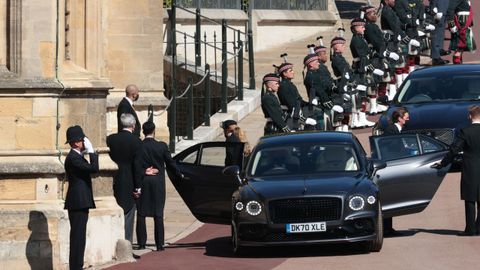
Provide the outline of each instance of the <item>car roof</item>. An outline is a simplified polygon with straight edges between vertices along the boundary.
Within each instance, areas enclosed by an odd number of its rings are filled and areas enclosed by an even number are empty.
[[[436,77],[442,77],[448,74],[467,74],[476,73],[480,73],[480,64],[462,64],[460,65],[452,65],[434,66],[422,68],[416,70],[408,76],[412,78],[429,77],[433,76]]]
[[[317,142],[319,141],[327,143],[350,143],[354,142],[355,135],[349,132],[345,132],[323,131],[321,132],[315,131],[311,132],[286,133],[261,137],[259,142],[262,146],[284,144],[291,144],[309,142]]]

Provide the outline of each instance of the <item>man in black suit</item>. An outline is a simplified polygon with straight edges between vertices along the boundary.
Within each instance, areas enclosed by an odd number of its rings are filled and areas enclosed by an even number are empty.
[[[399,107],[393,112],[392,117],[392,123],[385,128],[383,135],[393,135],[401,133],[404,126],[409,119],[409,114],[407,109],[403,107]],[[396,236],[401,234],[393,228],[393,218],[383,218],[384,234],[386,236]],[[402,145],[399,149],[403,149]],[[396,151],[398,150],[393,150]]]
[[[385,129],[383,135],[392,135],[401,133],[404,126],[409,119],[409,114],[408,110],[404,107],[398,107],[392,114],[392,123],[388,126]]]
[[[135,110],[133,106],[133,102],[138,100],[139,96],[139,90],[137,86],[132,84],[126,87],[126,96],[121,101],[118,106],[117,112],[117,116],[118,132],[120,132],[124,129],[124,125],[122,123],[120,118],[122,114],[127,113],[133,115],[136,125],[132,133],[140,137],[140,123]]]
[[[459,152],[463,151],[463,156],[461,178],[461,199],[465,201],[465,208],[466,226],[464,231],[458,234],[460,236],[472,236],[480,234],[480,161],[480,106],[474,105],[469,108],[469,117],[472,124],[466,127],[461,130],[455,142],[451,147],[449,151],[440,163],[435,163],[432,167],[437,168],[441,168],[452,162],[454,158]]]
[[[163,142],[155,140],[155,123],[148,121],[142,126],[145,139],[143,140],[141,148],[135,161],[135,167],[137,182],[141,183],[141,193],[138,205],[137,228],[137,238],[140,246],[145,246],[147,238],[145,217],[154,217],[154,230],[156,249],[158,251],[164,250],[164,223],[163,219],[165,200],[165,167],[181,180],[183,176],[178,169],[175,162],[172,158],[167,144]],[[152,174],[146,173],[151,169],[156,171]]]
[[[80,126],[76,125],[68,128],[66,133],[67,141],[70,145],[71,149],[65,160],[64,166],[66,173],[66,178],[69,183],[65,203],[65,207],[68,211],[70,226],[71,227],[70,236],[69,270],[83,269],[84,254],[86,241],[86,233],[89,209],[96,207],[93,199],[91,174],[99,172],[98,155],[94,152],[92,144],[84,134]],[[84,149],[89,155],[90,163],[83,156]]]
[[[136,208],[135,201],[135,196],[139,195],[138,187],[140,188],[139,184],[135,182],[133,167],[135,156],[141,145],[140,137],[132,133],[134,132],[136,125],[136,120],[132,114],[125,113],[120,116],[123,129],[119,133],[110,135],[106,138],[107,145],[110,149],[109,156],[118,166],[118,170],[115,175],[113,185],[114,196],[120,207],[124,210],[125,220],[125,239],[129,240],[132,244],[133,238],[133,226]]]

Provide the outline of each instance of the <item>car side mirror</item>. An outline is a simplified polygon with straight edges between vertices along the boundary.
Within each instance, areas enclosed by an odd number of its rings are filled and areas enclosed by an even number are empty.
[[[389,106],[390,105],[390,101],[388,100],[388,96],[386,95],[382,96],[377,97],[376,102],[377,100],[377,103],[385,106]]]
[[[369,162],[369,170],[370,176],[371,176],[375,175],[377,171],[383,169],[387,167],[386,162],[379,160],[375,159],[371,159]]]
[[[236,177],[237,180],[240,185],[244,185],[244,181],[243,180],[240,176],[240,167],[237,165],[226,166],[222,171],[222,173],[227,176],[232,176]]]

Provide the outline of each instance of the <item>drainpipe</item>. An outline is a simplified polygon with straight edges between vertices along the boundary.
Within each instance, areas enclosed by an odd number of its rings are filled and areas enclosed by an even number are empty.
[[[56,108],[56,133],[55,148],[56,146],[58,160],[63,168],[64,164],[61,159],[62,153],[59,143],[59,132],[60,128],[59,113],[59,109],[60,101],[61,97],[66,89],[65,85],[61,81],[59,77],[59,31],[60,27],[59,23],[60,15],[60,0],[56,0],[56,36],[55,67],[55,80],[60,84],[62,88],[61,92],[57,95]],[[64,199],[64,184],[66,179],[66,175],[62,181],[61,192],[63,201]]]

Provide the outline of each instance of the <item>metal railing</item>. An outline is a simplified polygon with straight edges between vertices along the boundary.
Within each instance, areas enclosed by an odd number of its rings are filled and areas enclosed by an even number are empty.
[[[226,113],[228,101],[234,99],[243,100],[243,61],[249,61],[250,90],[255,88],[255,78],[253,62],[253,47],[252,32],[250,28],[246,31],[242,31],[231,26],[226,19],[214,20],[200,14],[200,6],[193,11],[177,4],[182,0],[174,1],[169,12],[169,18],[166,55],[170,55],[172,59],[170,100],[168,106],[168,124],[170,132],[169,148],[174,154],[178,128],[177,101],[182,98],[186,99],[186,128],[185,133],[187,139],[193,139],[193,129],[197,126],[202,124],[210,126],[210,115],[217,103],[212,104],[212,92],[210,88],[210,80],[218,82],[221,77],[221,91],[219,108],[221,113]],[[195,15],[195,31],[193,35],[176,30],[176,14],[178,9]],[[216,29],[208,39],[206,30],[201,36],[202,21],[208,23],[210,28],[217,26],[221,28],[221,40],[217,36]],[[229,82],[227,82],[229,72],[228,64],[233,62],[233,85],[234,95],[227,95]],[[183,67],[186,81],[185,90],[177,97],[178,84],[182,84],[177,74]],[[191,76],[187,76],[188,72],[195,74],[201,73],[204,65],[204,77],[195,84]],[[195,105],[204,106],[201,117],[194,117]],[[188,56],[194,50],[194,63],[189,63]],[[213,56],[213,63],[210,64],[208,60],[211,55],[206,55],[209,51]],[[221,61],[217,60],[217,50],[221,55]],[[244,51],[248,52],[248,58],[244,58]],[[183,53],[183,57],[178,57],[178,52]],[[218,73],[221,65],[221,76]],[[199,5],[200,2],[191,1]],[[178,42],[177,38],[184,38]],[[185,118],[184,114],[180,116]],[[188,49],[189,47],[195,50]]]

